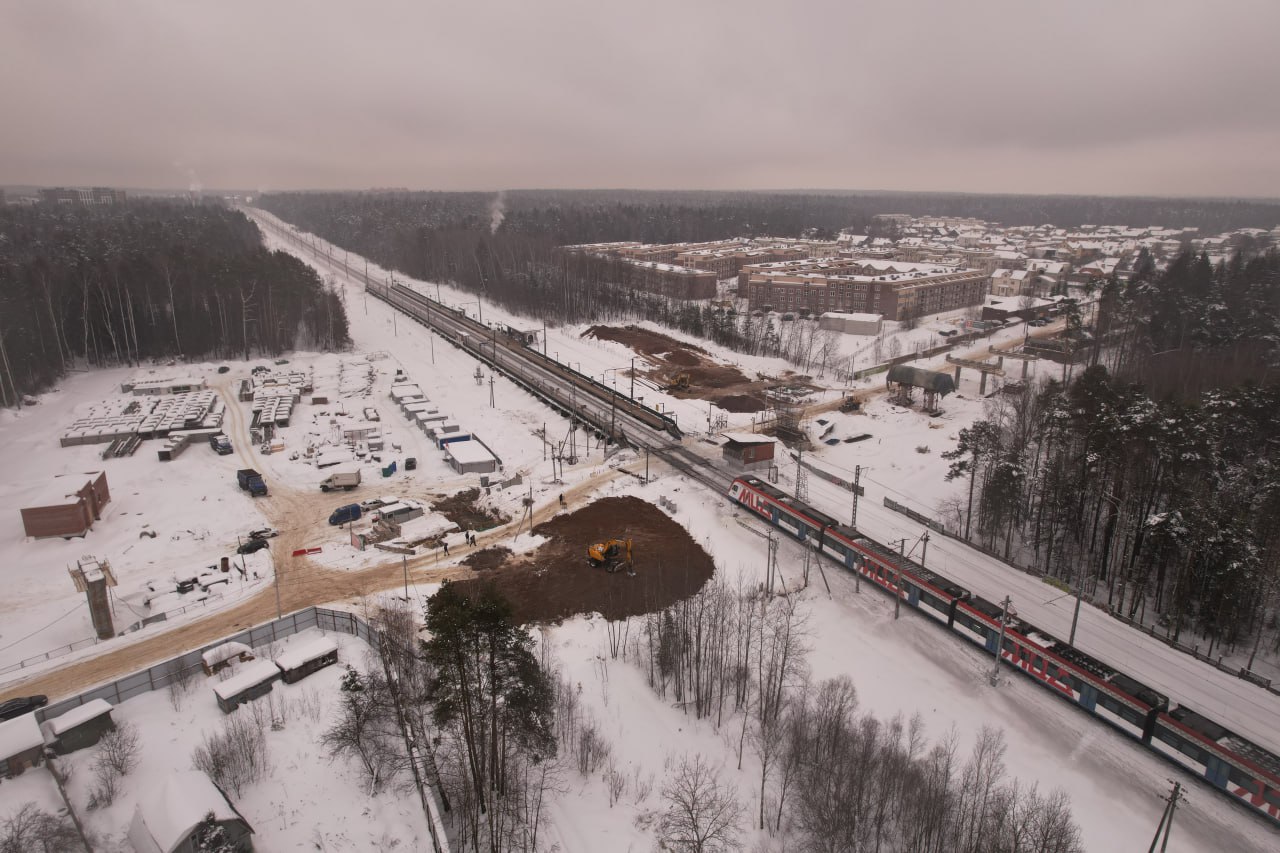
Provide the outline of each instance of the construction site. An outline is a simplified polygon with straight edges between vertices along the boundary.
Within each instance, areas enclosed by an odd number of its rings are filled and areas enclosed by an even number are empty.
[[[531,553],[514,555],[504,549],[491,548],[478,552],[466,562],[479,573],[476,579],[455,582],[470,585],[493,584],[512,604],[520,623],[555,623],[580,613],[598,613],[612,621],[656,611],[696,593],[714,573],[714,559],[692,538],[687,529],[653,504],[634,496],[601,498],[580,509],[563,512],[533,528],[533,533],[547,540]],[[593,565],[588,550],[612,540],[630,543],[630,561],[613,560],[603,565]]]

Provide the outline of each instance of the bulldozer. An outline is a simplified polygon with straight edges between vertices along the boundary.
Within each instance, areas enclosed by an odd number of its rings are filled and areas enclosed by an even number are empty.
[[[691,379],[689,372],[683,372],[673,375],[669,380],[668,386],[666,390],[689,390]]]
[[[606,541],[590,545],[587,550],[588,563],[593,567],[604,568],[611,573],[622,569],[631,570],[632,560],[632,539],[611,539]]]

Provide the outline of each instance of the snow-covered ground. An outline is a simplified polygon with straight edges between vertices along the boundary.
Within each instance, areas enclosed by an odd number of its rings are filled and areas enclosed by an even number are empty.
[[[397,557],[352,549],[346,532],[325,524],[326,507],[385,494],[410,497],[446,494],[477,481],[456,476],[386,396],[396,369],[402,369],[466,429],[477,432],[525,482],[489,498],[518,518],[521,497],[530,493],[541,507],[578,482],[599,481],[595,495],[636,494],[652,501],[665,496],[679,508],[676,517],[713,555],[730,584],[763,579],[765,550],[760,522],[737,517],[724,500],[653,461],[654,483],[604,475],[630,454],[605,457],[597,448],[555,483],[537,430],[559,442],[569,424],[499,376],[491,408],[489,385],[474,382],[475,361],[415,325],[398,321],[390,309],[324,263],[316,265],[345,295],[355,347],[351,354],[290,354],[291,365],[311,369],[328,407],[376,406],[389,442],[383,459],[417,455],[419,470],[382,479],[376,465],[363,464],[360,490],[321,496],[316,485],[325,474],[292,453],[331,439],[324,406],[302,405],[284,434],[285,452],[251,457],[269,482],[296,503],[289,511],[301,529],[284,532],[323,550],[312,559],[336,568],[354,568]],[[1150,842],[1170,777],[1187,777],[1055,696],[1009,671],[994,689],[986,680],[991,661],[907,609],[895,621],[891,599],[826,565],[831,596],[816,578],[800,596],[808,615],[809,665],[817,679],[844,673],[854,678],[862,707],[881,716],[921,713],[934,740],[955,729],[963,752],[983,724],[1004,728],[1010,773],[1045,789],[1067,789],[1088,850],[1132,850]],[[36,407],[0,424],[0,456],[11,473],[0,494],[15,502],[52,472],[108,469],[113,497],[108,516],[83,543],[24,541],[16,511],[0,523],[4,579],[22,585],[28,608],[49,608],[38,617],[7,601],[0,645],[22,637],[78,602],[62,566],[86,551],[112,560],[122,583],[203,558],[208,541],[233,550],[236,532],[265,523],[258,507],[234,486],[236,461],[196,446],[173,463],[156,463],[146,444],[134,459],[97,463],[93,448],[58,449],[55,436],[77,405],[106,397],[129,370],[75,375]],[[566,678],[582,686],[581,698],[609,737],[618,767],[628,778],[657,782],[638,803],[634,784],[611,809],[603,781],[568,772],[566,790],[554,800],[548,842],[566,851],[649,850],[655,842],[642,817],[660,807],[658,792],[670,762],[686,752],[705,755],[736,783],[749,813],[759,777],[750,757],[739,772],[730,738],[656,697],[633,662],[610,659],[604,625],[599,618],[579,617],[540,632]],[[269,736],[277,759],[275,776],[253,787],[237,804],[258,830],[257,849],[383,850],[395,839],[415,850],[426,829],[414,799],[368,799],[348,769],[327,763],[314,739],[321,726],[300,720]],[[867,496],[859,506],[859,524],[881,539],[919,535],[918,524],[882,508],[884,494],[931,514],[964,484],[943,482],[940,454],[981,410],[976,378],[968,371],[938,420],[875,402],[862,414],[829,414],[837,438],[871,432],[871,440],[818,449],[819,462],[843,474],[862,464]],[[1190,782],[1189,800],[1180,807],[1170,850],[1274,850],[1278,833],[1205,786]],[[203,687],[176,713],[161,692],[129,701],[118,713],[143,724],[156,756],[139,772],[146,777],[188,765],[192,740],[222,717]],[[1057,591],[937,536],[930,543],[927,562],[990,598],[1009,593],[1031,606],[1031,590],[1002,585],[1004,577],[1035,583],[1045,602]],[[549,329],[548,354],[592,374],[629,366],[632,352],[619,344],[578,337],[582,328]],[[1096,612],[1082,614],[1081,643],[1087,649],[1114,628],[1110,643],[1130,643],[1137,634]],[[809,498],[839,518],[847,518],[850,494],[809,475]],[[692,430],[707,420],[706,404],[649,392]],[[75,630],[54,626],[20,641],[36,651],[90,634],[86,621]],[[89,817],[91,829],[107,836],[117,835],[133,806],[123,803]],[[788,588],[800,582],[800,550],[783,542],[778,557]],[[781,373],[785,362],[718,353],[747,372]],[[332,700],[338,669],[332,668],[284,691],[316,689]],[[136,539],[141,522],[163,531],[206,530],[205,538]],[[8,783],[0,789],[0,815],[21,803]],[[959,573],[971,563],[977,579],[996,571],[991,592]],[[439,296],[460,306],[474,297],[441,286]],[[485,319],[519,320],[485,304]],[[750,415],[728,415],[730,427],[750,425]],[[523,551],[532,545],[527,533],[508,543]],[[16,646],[1,653],[0,664],[19,659]],[[764,841],[746,833],[744,849]],[[343,657],[359,653],[344,639]],[[1044,628],[1066,635],[1046,617]],[[1055,614],[1066,605],[1043,605]]]

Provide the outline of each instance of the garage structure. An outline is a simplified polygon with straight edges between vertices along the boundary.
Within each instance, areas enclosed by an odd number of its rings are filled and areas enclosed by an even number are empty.
[[[471,473],[491,473],[497,470],[498,464],[497,460],[481,442],[472,440],[459,440],[453,441],[445,440],[442,446],[445,454],[446,461],[460,474]]]

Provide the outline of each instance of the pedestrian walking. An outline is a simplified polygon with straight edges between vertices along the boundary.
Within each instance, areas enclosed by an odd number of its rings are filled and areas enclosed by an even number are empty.
[[[449,556],[449,549],[447,541],[442,540],[443,552],[445,556]]]
[[[565,507],[566,506],[564,497],[562,493],[559,496],[559,503],[561,507]]]

